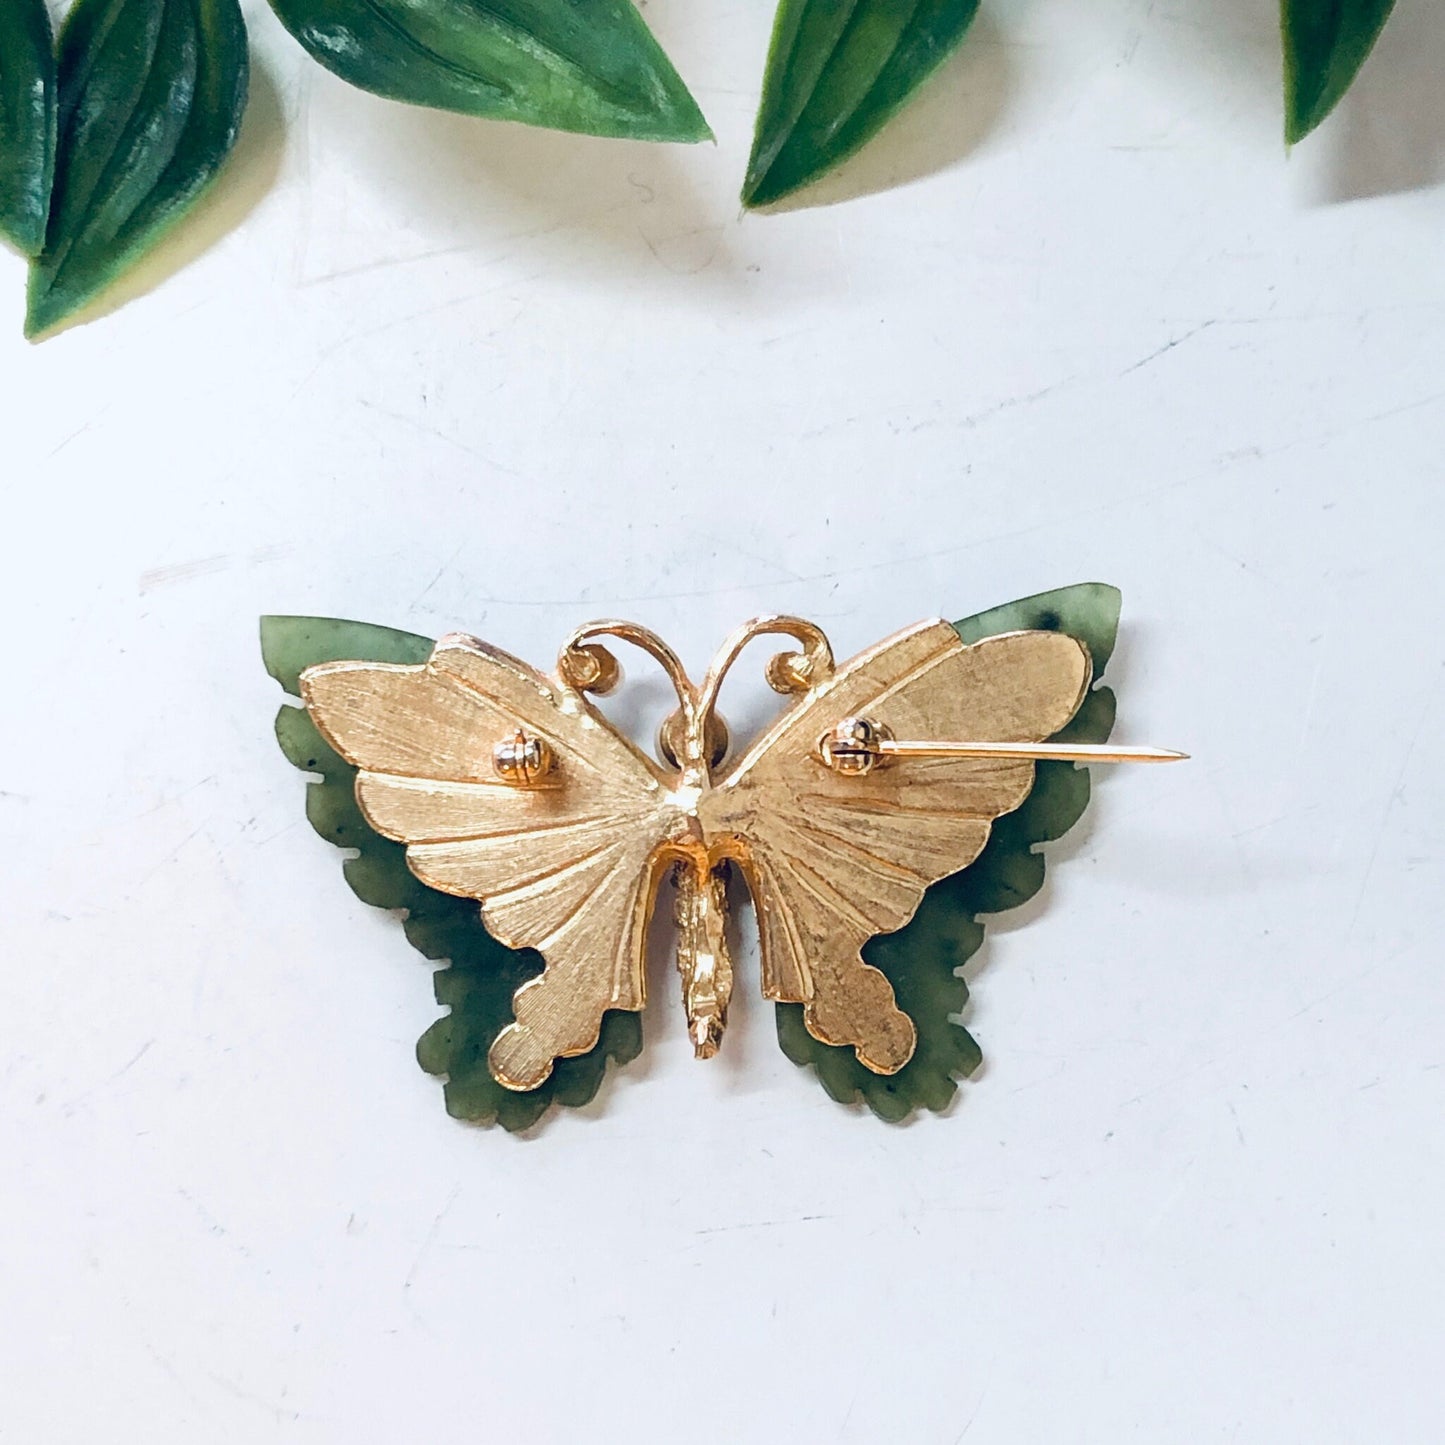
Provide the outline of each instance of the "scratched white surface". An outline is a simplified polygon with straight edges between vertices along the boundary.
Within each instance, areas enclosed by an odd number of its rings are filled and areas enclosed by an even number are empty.
[[[200,225],[199,255],[114,316],[31,349],[18,339],[21,265],[1,257],[7,521],[0,601],[11,636],[0,755],[0,1158],[0,1440],[364,1444],[436,1439],[647,1442],[1424,1441],[1445,1437],[1438,1351],[1445,1314],[1445,1032],[1441,537],[1445,519],[1445,15],[1410,0],[1339,118],[1290,159],[1279,144],[1271,7],[1189,0],[1007,0],[899,133],[832,188],[847,203],[744,219],[735,202],[766,33],[766,6],[654,0],[648,10],[718,129],[717,149],[665,150],[556,138],[384,106],[322,75],[253,3],[258,95],[236,169]],[[894,1129],[835,1105],[776,1051],[769,1012],[745,991],[719,1062],[691,1062],[669,978],[656,977],[646,1053],[585,1109],[520,1140],[450,1122],[411,1048],[435,1014],[428,972],[391,919],[359,905],[302,817],[303,780],[276,754],[254,620],[263,610],[344,614],[429,632],[465,626],[540,662],[585,617],[618,612],[658,626],[699,666],[732,623],[766,608],[813,615],[846,653],[905,623],[1095,576],[1124,588],[1120,737],[1191,749],[1192,765],[1101,779],[1087,824],[1061,848],[1043,901],[997,927],[974,969],[969,1018],[988,1059],[948,1116]]]

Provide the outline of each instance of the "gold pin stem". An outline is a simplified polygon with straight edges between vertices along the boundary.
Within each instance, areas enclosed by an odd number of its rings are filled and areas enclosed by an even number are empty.
[[[1171,750],[1149,747],[1120,747],[1090,744],[1054,744],[1030,742],[987,742],[909,741],[880,738],[874,745],[883,758],[915,759],[942,758],[1010,760],[1017,759],[1064,761],[1091,763],[1160,763],[1187,760],[1188,754]]]

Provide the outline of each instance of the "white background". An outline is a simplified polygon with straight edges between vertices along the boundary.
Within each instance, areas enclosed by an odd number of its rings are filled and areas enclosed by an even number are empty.
[[[1273,6],[1235,0],[999,0],[926,100],[807,209],[743,217],[736,203],[769,23],[766,4],[654,0],[646,10],[718,130],[718,147],[659,149],[551,136],[393,107],[344,88],[250,5],[260,73],[238,160],[202,215],[113,315],[32,348],[20,340],[22,265],[0,257],[6,528],[0,599],[9,638],[0,766],[0,1157],[0,1438],[26,1445],[98,1441],[391,1445],[404,1441],[1433,1442],[1445,1436],[1442,1103],[1442,525],[1445,521],[1445,13],[1411,0],[1328,129],[1288,157],[1281,144]],[[615,612],[658,626],[697,668],[732,624],[762,609],[816,617],[844,655],[923,615],[957,616],[1043,588],[1096,577],[1124,589],[1120,737],[1190,749],[1191,765],[1100,777],[1088,820],[1060,847],[1042,898],[990,931],[967,1016],[988,1060],[948,1114],[898,1129],[834,1104],[775,1048],[770,1013],[744,989],[722,1059],[692,1063],[670,979],[658,973],[643,1059],[610,1078],[595,1105],[517,1138],[452,1122],[411,1048],[436,1013],[428,972],[391,918],[358,904],[302,815],[304,780],[277,754],[254,628],[261,611],[336,613],[431,633],[462,626],[543,664],[575,623]]]

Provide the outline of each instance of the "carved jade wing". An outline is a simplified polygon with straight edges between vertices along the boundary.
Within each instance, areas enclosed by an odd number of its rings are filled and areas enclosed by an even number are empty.
[[[491,1072],[507,1088],[530,1091],[547,1078],[555,1061],[593,1048],[605,1010],[643,1008],[645,939],[662,879],[671,871],[677,883],[678,959],[690,1034],[700,1057],[715,1053],[724,1030],[733,974],[727,947],[723,864],[737,865],[757,906],[765,997],[803,1004],[807,1029],[825,1043],[852,1046],[866,1067],[884,1075],[901,1069],[915,1049],[915,1031],[886,978],[860,956],[869,938],[907,923],[930,884],[971,864],[986,844],[992,819],[1019,806],[1033,785],[1035,744],[1056,734],[1077,711],[1091,680],[1086,646],[1061,632],[1016,632],[966,645],[944,621],[921,622],[837,667],[822,631],[800,618],[769,617],[750,622],[725,643],[700,685],[691,684],[672,649],[644,627],[612,621],[589,624],[568,640],[553,678],[468,635],[445,636],[421,667],[342,661],[313,666],[302,675],[302,696],[320,732],[358,771],[355,795],[370,826],[407,846],[407,863],[425,885],[479,901],[487,927],[505,945],[539,950],[546,968],[514,994],[515,1018],[489,1050]],[[657,761],[616,730],[588,699],[615,686],[620,669],[599,639],[610,635],[642,647],[663,665],[680,703],[662,731]],[[791,699],[768,729],[730,763],[715,700],[725,674],[749,639],[781,633],[801,646],[771,659],[768,682]],[[993,756],[903,754],[938,739],[988,740]]]

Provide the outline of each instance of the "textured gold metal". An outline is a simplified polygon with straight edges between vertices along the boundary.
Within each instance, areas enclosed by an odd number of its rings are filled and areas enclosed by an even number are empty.
[[[689,1032],[697,1058],[710,1058],[717,1053],[724,1032],[733,983],[733,971],[726,939],[727,909],[724,878],[717,868],[706,873],[681,862],[674,870],[675,898],[674,918],[679,932],[677,959]]]
[[[765,997],[802,1004],[807,1029],[825,1043],[852,1046],[865,1066],[884,1075],[900,1069],[915,1049],[914,1024],[897,1006],[888,980],[860,956],[869,938],[907,923],[931,883],[972,863],[988,839],[991,820],[1020,806],[1032,786],[1035,757],[1105,758],[1093,750],[1044,745],[1074,714],[1090,686],[1091,662],[1084,644],[1057,632],[1016,632],[965,645],[947,622],[920,622],[838,667],[822,630],[798,617],[758,617],[728,638],[698,686],[655,632],[625,621],[594,622],[572,634],[552,676],[461,633],[443,637],[420,667],[343,661],[315,665],[302,675],[302,697],[323,736],[357,769],[356,798],[370,826],[407,846],[408,866],[428,886],[478,900],[489,931],[508,947],[538,949],[546,967],[514,994],[515,1021],[499,1034],[488,1056],[493,1075],[510,1089],[535,1089],[557,1060],[593,1048],[606,1010],[643,1008],[645,936],[664,877],[674,877],[679,967],[690,1036],[701,1058],[717,1052],[732,986],[722,869],[738,866],[757,906]],[[626,641],[652,655],[670,679],[680,704],[659,762],[614,728],[587,697],[615,687],[621,671],[602,637]],[[751,639],[777,634],[800,644],[770,660],[767,681],[791,699],[776,720],[730,764],[720,758],[716,699],[727,671]]]

